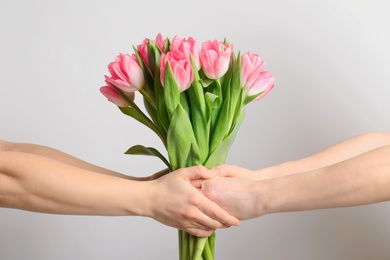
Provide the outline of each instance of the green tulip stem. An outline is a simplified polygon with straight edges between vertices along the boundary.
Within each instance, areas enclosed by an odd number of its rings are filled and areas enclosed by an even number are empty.
[[[120,108],[122,112],[133,117],[134,118],[149,128],[159,136],[163,143],[166,148],[167,144],[166,141],[166,136],[161,133],[161,132],[156,126],[149,118],[149,117],[145,115],[141,109],[135,104],[133,100],[124,94],[123,91],[114,85],[110,85],[113,86],[116,90],[119,94],[120,94],[122,98],[124,98],[129,105],[129,106],[136,114],[136,115],[128,113],[127,112],[125,108]]]
[[[148,91],[142,88],[142,89],[139,90],[142,95],[147,101],[148,102],[156,109],[157,107],[155,99],[154,99],[149,95]]]

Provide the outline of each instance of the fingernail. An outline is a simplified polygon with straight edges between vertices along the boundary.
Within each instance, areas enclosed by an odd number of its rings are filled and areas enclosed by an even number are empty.
[[[215,175],[220,175],[221,174],[221,170],[217,167],[213,167],[213,168],[209,170],[213,172],[212,174]]]
[[[211,169],[208,171],[210,175],[217,175],[218,174],[217,171],[213,170],[215,169]]]

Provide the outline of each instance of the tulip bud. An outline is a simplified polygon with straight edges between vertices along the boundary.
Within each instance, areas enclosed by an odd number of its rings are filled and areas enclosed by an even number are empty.
[[[219,41],[216,40],[212,41],[207,41],[202,44],[202,48],[199,54],[200,61],[204,72],[209,79],[218,79],[222,77],[227,71],[229,66],[231,56],[233,49],[233,45],[229,44],[224,44]]]
[[[163,53],[161,56],[160,73],[160,77],[161,83],[164,87],[165,77],[165,70],[167,62],[169,62],[176,82],[179,88],[180,93],[181,92],[189,88],[194,79],[194,77],[191,64],[189,59],[188,59],[180,52],[171,51],[166,54]]]
[[[114,87],[108,85],[100,88],[100,91],[108,100],[109,101],[113,103],[119,107],[127,107],[128,105],[127,101],[116,91]],[[132,100],[134,100],[134,92],[122,92],[126,95]]]
[[[265,62],[261,60],[260,56],[256,54],[252,54],[248,52],[248,53],[245,54],[241,56],[241,84],[240,84],[242,88],[251,87],[255,81],[259,76],[265,64]]]
[[[259,95],[253,100],[258,100],[262,98],[270,92],[274,86],[275,79],[274,78],[271,73],[267,71],[264,71],[260,73],[260,74],[248,91],[247,96]]]
[[[191,37],[190,38],[179,41],[175,37],[176,40],[172,42],[171,47],[170,47],[172,52],[178,52],[176,51],[183,53],[186,58],[190,60],[190,56],[192,56],[198,70],[200,69],[199,50],[199,48],[198,41]]]
[[[112,62],[108,65],[108,69],[111,74],[111,77],[105,76],[107,84],[111,84],[117,87],[126,92],[132,92],[136,91],[140,89],[144,86],[145,82],[144,75],[142,70],[138,63],[137,59],[133,56],[128,54],[121,54],[116,57],[115,62]]]

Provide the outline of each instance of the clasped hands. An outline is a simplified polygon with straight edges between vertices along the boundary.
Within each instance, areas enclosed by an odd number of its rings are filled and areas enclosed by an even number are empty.
[[[154,206],[147,207],[152,211],[145,214],[145,215],[153,218],[164,224],[184,230],[196,236],[205,237],[211,235],[215,229],[239,225],[239,220],[252,218],[258,215],[256,207],[255,198],[250,196],[250,192],[243,193],[244,190],[249,191],[254,182],[251,179],[252,171],[232,165],[221,165],[210,170],[200,165],[191,167],[179,169],[166,175],[162,172],[157,173],[151,177],[154,187],[150,189],[152,198],[148,200],[153,202]],[[181,220],[172,218],[172,216],[181,216]]]

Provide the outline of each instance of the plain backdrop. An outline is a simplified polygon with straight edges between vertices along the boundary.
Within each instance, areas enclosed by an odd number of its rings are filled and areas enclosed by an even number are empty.
[[[140,176],[149,175],[165,167],[157,158],[128,156],[122,153],[132,145],[139,144],[161,148],[159,140],[153,133],[137,122],[123,115],[99,93],[99,87],[103,85],[108,63],[120,52],[132,53],[132,46],[140,43],[145,37],[153,38],[160,32],[168,38],[180,33],[183,37],[193,36],[200,41],[226,38],[235,45],[235,51],[258,53],[267,61],[266,69],[272,72],[276,79],[276,86],[265,99],[247,106],[247,115],[226,162],[254,169],[304,157],[345,139],[370,131],[390,131],[390,34],[388,30],[390,5],[388,1],[341,0],[249,1],[200,0],[196,1],[178,0],[152,1],[118,0],[20,1],[0,0],[0,107],[0,138],[12,141],[36,143],[53,147],[95,164],[131,175]],[[244,222],[238,227],[217,231],[216,259],[362,260],[390,259],[390,203],[381,203],[369,206],[275,214]],[[73,259],[93,260],[118,259],[178,259],[177,231],[151,219],[139,217],[106,217],[49,215],[10,209],[0,209],[0,259],[64,260]]]

